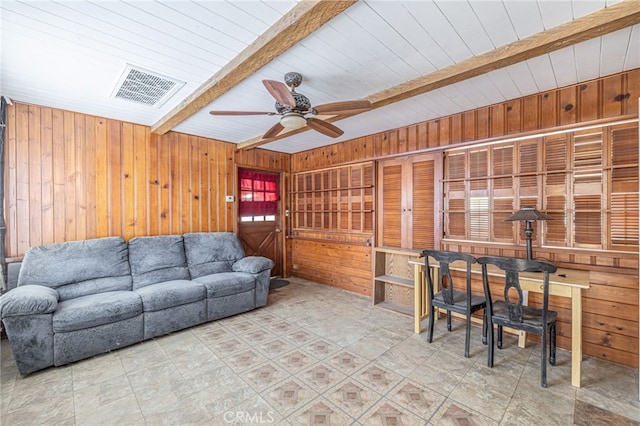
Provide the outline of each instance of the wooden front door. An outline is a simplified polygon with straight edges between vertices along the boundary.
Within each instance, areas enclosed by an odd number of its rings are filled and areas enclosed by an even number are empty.
[[[283,276],[283,236],[281,222],[280,183],[279,174],[245,169],[238,169],[239,192],[238,213],[238,234],[247,256],[264,256],[274,261],[275,265],[271,272],[271,276]]]

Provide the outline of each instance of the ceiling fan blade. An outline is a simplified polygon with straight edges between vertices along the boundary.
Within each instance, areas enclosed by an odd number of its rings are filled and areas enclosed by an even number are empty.
[[[295,99],[287,87],[284,83],[272,80],[263,80],[262,82],[268,91],[280,104],[295,107],[296,105]]]
[[[269,112],[247,111],[210,111],[209,113],[212,115],[228,116],[245,115],[276,115],[277,113],[273,112]]]
[[[285,128],[279,123],[281,122],[277,122],[276,124],[269,129],[267,131],[263,136],[262,138],[265,139],[270,139],[275,137]]]
[[[320,105],[313,108],[319,115],[351,114],[356,113],[364,112],[370,110],[372,107],[370,101],[366,100],[353,100],[351,101],[347,101],[331,103]]]
[[[344,132],[339,128],[332,124],[322,120],[315,118],[308,118],[307,121],[308,126],[309,126],[315,130],[328,136],[334,138],[341,136]]]

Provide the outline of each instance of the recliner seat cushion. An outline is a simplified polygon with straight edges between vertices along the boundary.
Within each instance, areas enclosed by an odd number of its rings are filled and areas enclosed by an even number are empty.
[[[177,280],[149,285],[133,291],[142,298],[143,308],[145,312],[157,311],[206,299],[206,290],[204,285],[195,281]]]
[[[53,314],[53,331],[57,333],[74,331],[116,322],[134,317],[142,313],[142,301],[139,295],[130,291],[116,291],[84,296],[60,302],[57,309]]]
[[[139,237],[134,238],[129,241],[129,257],[134,290],[146,286],[158,283],[175,280],[190,280],[190,275],[187,266],[182,235],[163,235],[161,236]]]
[[[255,290],[255,278],[250,274],[238,272],[228,272],[226,273],[218,273],[197,278],[195,281],[203,284],[206,288],[207,294],[207,298],[211,298],[227,296],[245,292]]]

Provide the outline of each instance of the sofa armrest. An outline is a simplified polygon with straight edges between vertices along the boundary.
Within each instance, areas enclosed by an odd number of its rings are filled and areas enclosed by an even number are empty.
[[[247,256],[235,262],[232,266],[233,272],[245,272],[253,274],[256,274],[266,270],[269,270],[274,267],[275,264],[272,260],[265,257],[257,256]]]
[[[9,291],[0,297],[0,318],[25,315],[49,314],[56,310],[58,303],[58,294],[56,290],[45,286],[35,285],[23,285]]]

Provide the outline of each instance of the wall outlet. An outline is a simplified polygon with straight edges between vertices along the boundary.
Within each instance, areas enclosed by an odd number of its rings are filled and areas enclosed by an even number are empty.
[[[235,201],[235,197],[232,195],[227,195],[226,198],[226,202],[233,202]]]

